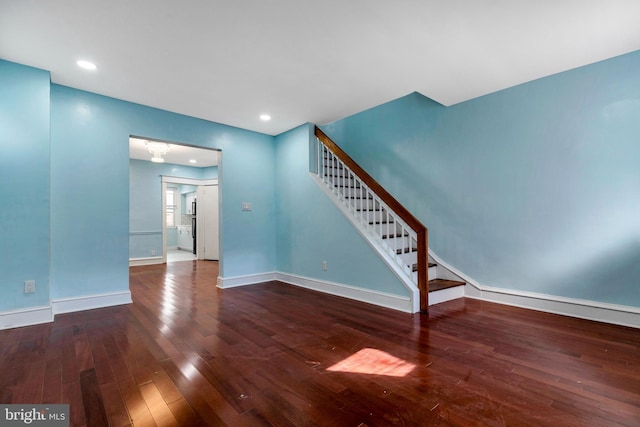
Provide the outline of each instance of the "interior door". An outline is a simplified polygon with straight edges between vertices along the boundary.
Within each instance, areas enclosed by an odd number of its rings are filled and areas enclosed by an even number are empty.
[[[218,195],[218,185],[206,185],[198,187],[198,191],[197,198],[198,202],[197,209],[197,219],[198,223],[197,227],[198,258],[208,260],[219,260],[219,236],[218,232],[219,228]]]

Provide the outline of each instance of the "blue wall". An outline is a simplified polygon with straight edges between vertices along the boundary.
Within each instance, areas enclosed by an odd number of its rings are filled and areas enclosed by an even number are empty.
[[[225,141],[221,164],[218,171],[222,191],[220,198],[223,208],[220,214],[220,220],[224,225],[219,236],[222,243],[220,249],[224,262],[220,265],[226,278],[235,277],[264,272],[274,272],[276,263],[275,244],[276,227],[275,196],[276,189],[274,181],[275,177],[274,139],[270,136],[246,133],[254,137],[228,137]],[[242,202],[252,203],[252,211],[241,211]]]
[[[222,208],[221,212],[223,257],[220,270],[223,277],[272,271],[275,266],[274,243],[274,186],[273,137],[122,101],[57,85],[51,85],[51,268],[52,298],[59,298],[124,290],[128,290],[129,226],[129,134],[203,147],[221,149],[223,153],[219,177],[222,190]],[[253,201],[254,209],[249,216],[239,215],[241,201]],[[249,258],[245,254],[261,254]]]
[[[416,93],[323,127],[326,132],[430,228],[430,244],[439,256],[481,284],[640,307],[640,169],[637,165],[640,155],[640,53],[637,52],[519,86],[447,108]],[[0,209],[0,311],[49,304],[47,300],[128,290],[129,226],[129,134],[222,150],[222,163],[216,172],[221,184],[221,274],[224,278],[278,271],[405,295],[406,291],[315,185],[307,174],[310,125],[273,137],[51,84],[48,72],[0,60],[0,198],[11,201]],[[23,281],[35,278],[38,292],[24,296]],[[253,211],[241,212],[241,202],[251,202]],[[322,260],[328,260],[329,270],[321,271]]]
[[[48,72],[0,60],[0,199],[12,202],[0,210],[0,272],[0,311],[48,305],[51,300],[128,291],[129,225],[129,135],[142,135],[152,138],[223,150],[222,166],[202,172],[209,177],[218,177],[221,185],[221,248],[231,254],[221,259],[220,274],[224,277],[272,272],[275,268],[275,202],[273,137],[101,96],[50,83]],[[36,279],[37,293],[23,295],[23,281]],[[252,201],[254,209],[249,215],[240,215],[241,201]],[[217,278],[211,277],[212,286]]]
[[[49,190],[49,85],[50,77],[48,72],[0,60],[0,279],[0,311],[33,306],[46,306],[49,302],[49,207],[50,203]],[[24,280],[36,280],[36,293],[24,294]]]
[[[382,262],[379,257],[315,183],[309,175],[308,161],[309,157],[309,143],[313,130],[311,125],[305,125],[276,136],[277,230],[277,270],[281,272],[395,294],[408,296],[408,292],[393,273]],[[328,261],[328,271],[322,271],[322,261]]]
[[[326,126],[322,129],[430,228],[430,247],[444,260],[483,285],[640,307],[640,51],[535,81],[446,108],[418,94],[413,94]]]
[[[213,166],[209,167],[201,168],[202,170],[202,179],[213,179],[218,178],[218,167],[216,166]]]

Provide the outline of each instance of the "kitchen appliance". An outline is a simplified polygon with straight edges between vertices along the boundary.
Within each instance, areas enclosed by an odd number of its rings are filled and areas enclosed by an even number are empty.
[[[192,230],[193,248],[193,252],[194,256],[196,254],[197,242],[196,216],[197,212],[197,202],[195,199],[192,203]]]

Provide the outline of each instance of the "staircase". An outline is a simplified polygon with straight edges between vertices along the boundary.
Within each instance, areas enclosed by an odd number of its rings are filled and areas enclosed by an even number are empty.
[[[438,278],[440,269],[428,255],[428,233],[426,228],[343,151],[320,130],[316,127],[316,146],[312,153],[311,165],[312,175],[336,205],[376,251],[412,294],[413,312],[421,311],[426,312],[429,305],[464,296],[464,283],[445,271],[442,278]]]

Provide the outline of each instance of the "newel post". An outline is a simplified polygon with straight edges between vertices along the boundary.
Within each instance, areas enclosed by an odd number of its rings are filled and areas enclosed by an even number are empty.
[[[428,292],[428,283],[429,279],[428,274],[428,231],[426,228],[422,228],[418,233],[418,284],[420,303],[420,313],[428,313],[428,302],[429,297]]]

